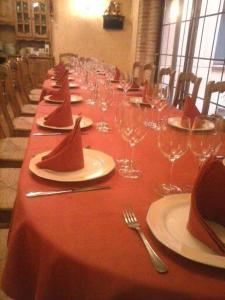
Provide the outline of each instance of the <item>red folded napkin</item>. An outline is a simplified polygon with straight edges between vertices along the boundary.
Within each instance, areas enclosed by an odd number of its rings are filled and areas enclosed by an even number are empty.
[[[190,233],[205,244],[216,252],[221,255],[225,255],[225,246],[222,242],[206,222],[206,220],[212,221],[221,225],[225,227],[225,167],[222,161],[218,159],[214,158],[210,158],[203,166],[196,180],[193,190],[191,198],[191,204],[188,223],[187,227]]]
[[[71,105],[70,96],[71,95],[67,94],[65,99],[63,103],[47,116],[45,118],[44,124],[47,125],[57,127],[65,127],[73,125],[73,121],[72,114]]]
[[[63,85],[63,84],[67,79],[68,81],[68,70],[65,70],[65,71],[58,73],[57,71],[55,74],[55,79],[57,84],[59,85]]]
[[[53,68],[55,72],[64,72],[62,71],[66,70],[65,65],[61,62],[58,64]]]
[[[56,91],[52,92],[51,91],[51,95],[50,99],[57,101],[63,102],[61,101],[63,101],[69,97],[70,99],[70,95],[68,79],[65,79],[65,80],[62,85],[60,89]]]
[[[43,157],[41,161],[36,164],[40,168],[64,172],[75,171],[84,168],[84,160],[83,155],[82,142],[80,130],[80,126],[81,116],[76,121],[75,127],[63,140],[60,144],[48,154]]]
[[[116,81],[119,81],[120,77],[120,72],[118,68],[116,66],[115,70],[114,79],[112,80]]]
[[[133,81],[129,84],[128,93],[129,91],[138,90],[140,88],[139,85],[134,81],[136,80],[131,80]]]
[[[186,97],[184,101],[183,114],[184,117],[186,117],[190,118],[191,122],[192,125],[196,116],[200,115],[200,113],[194,103],[190,97]]]

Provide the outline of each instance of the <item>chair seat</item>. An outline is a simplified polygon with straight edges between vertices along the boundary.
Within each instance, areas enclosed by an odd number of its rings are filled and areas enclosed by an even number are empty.
[[[16,117],[13,121],[14,128],[15,130],[24,131],[31,131],[32,126],[34,119],[33,117]]]
[[[18,168],[1,168],[0,171],[0,209],[3,210],[12,210],[14,206],[15,199],[17,190],[17,184],[19,179],[20,169]]]
[[[30,94],[29,96],[29,100],[34,103],[38,103],[40,98],[40,95],[38,95]]]
[[[37,109],[37,105],[31,104],[25,104],[24,106],[23,104],[22,110],[22,114],[27,115],[35,115]]]
[[[22,162],[24,157],[24,153],[27,146],[28,139],[26,138],[20,137],[22,138],[16,137],[8,137],[0,139],[0,161],[11,162]]]
[[[42,89],[32,89],[30,92],[30,94],[35,95],[41,96],[40,95],[42,91]]]

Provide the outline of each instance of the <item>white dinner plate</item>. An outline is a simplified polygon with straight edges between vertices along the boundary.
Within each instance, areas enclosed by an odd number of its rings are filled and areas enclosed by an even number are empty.
[[[50,98],[53,96],[49,95],[45,95],[47,96],[44,96],[44,100],[49,102],[58,103],[59,103],[59,104],[64,102],[64,100],[55,100]],[[71,95],[70,100],[71,98],[71,103],[74,103],[82,101],[83,99],[81,96],[77,95]]]
[[[72,182],[85,181],[94,179],[102,177],[106,175],[112,171],[115,167],[115,163],[112,157],[100,151],[95,150],[91,149],[87,149],[83,148],[84,160],[84,168],[76,171],[68,172],[59,172],[46,169],[42,169],[38,168],[36,164],[41,161],[41,158],[49,153],[49,151],[41,153],[33,157],[30,161],[29,168],[31,172],[40,177],[51,180],[65,182]]]
[[[189,129],[187,128],[182,125],[182,117],[178,116],[179,117],[172,117],[168,118],[168,123],[169,125],[180,129],[185,129],[185,130]],[[208,121],[208,122],[205,123],[205,127],[196,129],[193,129],[193,131],[209,131],[213,129],[214,129],[215,126],[214,126],[213,122]]]
[[[141,91],[141,89],[139,88],[129,88],[127,92],[129,93],[130,92]],[[117,88],[117,90],[119,90],[123,91],[123,87],[120,85],[118,85]]]
[[[69,88],[79,88],[79,84],[73,82],[69,82]],[[52,87],[59,88],[62,86],[56,83],[57,82],[52,81]]]
[[[151,107],[151,104],[147,102],[143,102],[143,97],[130,97],[130,102],[134,104],[139,104],[143,106],[146,106]]]
[[[58,127],[47,125],[43,122],[45,122],[45,117],[41,117],[36,120],[37,125],[39,125],[41,127],[52,129],[68,130],[72,130],[74,127],[76,120],[78,117],[78,115],[73,115],[73,125],[65,127]],[[80,124],[80,128],[86,128],[92,125],[93,123],[93,122],[90,118],[84,117],[82,117]]]
[[[150,208],[149,208],[146,220],[150,229],[156,238],[163,244],[180,255],[193,261],[212,266],[225,269],[225,257],[217,254],[204,244],[190,234],[186,227],[188,221],[190,206],[190,194],[179,194],[173,195],[166,196],[151,204]],[[225,243],[225,229],[220,225],[210,222],[210,225],[218,236],[220,236],[221,240]]]

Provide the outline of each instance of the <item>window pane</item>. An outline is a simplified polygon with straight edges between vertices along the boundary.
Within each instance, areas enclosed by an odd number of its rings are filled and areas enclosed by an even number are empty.
[[[210,58],[212,50],[214,38],[214,34],[216,27],[217,16],[212,16],[210,17],[206,17],[205,20],[204,29],[202,39],[201,49],[200,53],[200,57],[203,57]]]
[[[167,52],[167,46],[169,35],[169,25],[165,25],[167,26],[163,26],[162,38],[161,47],[161,52],[162,54],[166,54]]]
[[[220,4],[221,0],[212,0],[214,1],[210,0],[212,1],[208,1],[207,9],[206,13],[207,15],[217,13],[219,12]]]

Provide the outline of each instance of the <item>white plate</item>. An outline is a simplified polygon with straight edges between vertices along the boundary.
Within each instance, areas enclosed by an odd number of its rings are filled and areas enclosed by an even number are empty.
[[[130,97],[130,102],[134,104],[139,104],[143,106],[146,106],[151,107],[151,104],[147,102],[143,102],[143,97]]]
[[[49,151],[39,154],[32,158],[30,162],[29,167],[30,171],[39,177],[51,180],[65,182],[72,182],[85,181],[94,179],[102,177],[106,175],[112,171],[115,167],[115,163],[112,157],[102,152],[96,150],[90,149],[83,149],[84,159],[84,168],[76,171],[70,172],[58,172],[50,170],[37,168],[36,164],[41,160],[41,158],[49,153]]]
[[[146,219],[148,226],[156,238],[163,244],[180,255],[194,261],[204,264],[220,268],[225,268],[225,257],[219,255],[191,235],[187,229],[186,226],[188,220],[190,207],[190,194],[180,194],[176,195],[169,195],[151,204]],[[217,224],[212,224],[210,221],[210,225],[225,243],[225,229]]]
[[[129,88],[127,92],[127,93],[132,92],[142,91],[141,90],[140,88]],[[122,90],[123,92],[123,87],[120,85],[118,85],[117,88],[118,90]]]
[[[46,95],[45,97],[44,95],[44,100],[49,102],[58,103],[59,103],[59,104],[64,102],[64,100],[56,100],[49,98],[53,96],[49,95]],[[82,101],[84,99],[80,96],[78,95],[71,95],[71,103],[74,103]]]
[[[172,126],[180,129],[184,129],[187,130],[187,128],[183,126],[181,121],[182,119],[182,117],[170,117],[172,118],[168,118],[168,124]],[[214,126],[213,122],[208,121],[208,123],[207,121],[204,128],[193,129],[193,131],[209,131],[213,129],[214,129],[215,126]]]
[[[38,125],[45,128],[53,129],[68,130],[72,130],[74,127],[76,120],[78,116],[79,115],[73,115],[73,125],[65,127],[57,127],[44,124],[45,120],[45,117],[41,117],[36,120],[37,125]],[[93,122],[90,118],[84,117],[82,117],[80,125],[80,128],[86,128],[92,125],[93,123]]]
[[[69,88],[79,88],[79,84],[73,82],[69,82]],[[60,85],[59,85],[55,82],[53,80],[52,85],[52,87],[58,88],[62,86]]]

